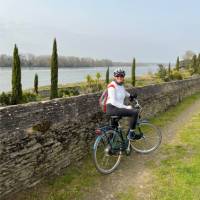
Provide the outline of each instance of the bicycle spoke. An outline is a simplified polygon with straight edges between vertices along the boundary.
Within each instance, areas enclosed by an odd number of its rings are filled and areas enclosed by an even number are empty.
[[[113,147],[109,145],[116,145],[115,141],[112,141],[112,144],[110,144],[109,138],[111,139],[114,134],[116,135],[116,131],[115,133],[113,130],[109,131],[106,138],[104,137],[100,138],[100,140],[99,140],[95,150],[94,151],[94,155],[95,165],[98,170],[102,173],[106,173],[104,174],[110,173],[119,165],[121,156],[119,153],[118,155],[116,154],[114,155],[112,148]]]
[[[159,139],[159,137],[158,136],[152,137],[147,136],[144,138],[151,139]]]
[[[138,152],[143,153],[147,153],[152,151],[156,149],[159,145],[161,141],[161,135],[158,129],[153,125],[149,123],[141,123],[139,126],[139,132],[143,134],[143,138],[142,138],[138,140],[133,141],[132,144],[133,149],[134,149]]]
[[[106,157],[108,156],[104,155],[102,161],[102,165],[104,165],[104,163],[106,159]]]
[[[106,167],[108,165],[109,157],[111,156],[107,156],[106,162],[105,165]]]

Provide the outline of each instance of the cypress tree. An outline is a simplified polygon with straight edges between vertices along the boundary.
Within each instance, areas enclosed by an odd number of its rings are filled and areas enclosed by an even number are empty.
[[[179,57],[177,57],[176,68],[177,71],[179,71],[180,67]]]
[[[109,84],[109,65],[106,72],[106,84]]]
[[[134,57],[133,61],[132,66],[131,81],[132,85],[135,86],[136,79],[135,76],[136,65],[136,61]]]
[[[34,91],[37,95],[38,93],[38,74],[36,72],[34,79]]]
[[[168,75],[170,79],[171,71],[171,63],[169,63],[168,68]]]
[[[51,58],[51,87],[50,98],[52,99],[58,97],[58,61],[57,46],[56,39],[54,39],[53,46],[53,50]]]
[[[199,52],[197,59],[197,73],[200,74],[200,54]]]
[[[12,72],[12,104],[17,104],[21,102],[22,100],[22,93],[21,76],[21,71],[20,58],[18,54],[18,49],[15,43],[13,55]]]
[[[198,56],[194,55],[191,62],[190,67],[190,69],[191,75],[196,74],[198,70],[197,65],[197,57]]]

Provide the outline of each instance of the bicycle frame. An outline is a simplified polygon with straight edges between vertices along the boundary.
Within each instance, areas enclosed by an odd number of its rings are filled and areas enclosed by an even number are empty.
[[[100,136],[105,135],[107,139],[109,144],[111,144],[109,139],[106,134],[107,131],[111,130],[115,131],[116,134],[118,134],[121,140],[122,144],[125,144],[126,140],[127,139],[123,136],[123,132],[121,127],[119,123],[119,122],[118,120],[118,125],[116,126],[112,126],[110,122],[109,125],[106,125],[102,127],[96,129],[95,132],[97,136]],[[139,103],[137,99],[134,99],[134,100],[136,104],[134,107],[139,109],[139,112],[137,120],[137,126],[139,130],[140,134],[141,132],[139,125],[142,121],[143,123],[145,122],[149,122],[146,120],[141,120],[141,114],[140,116],[142,109],[142,108]]]

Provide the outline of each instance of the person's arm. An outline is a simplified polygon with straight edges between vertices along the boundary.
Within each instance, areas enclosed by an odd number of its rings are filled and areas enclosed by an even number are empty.
[[[127,106],[116,101],[115,94],[115,88],[113,87],[109,87],[108,90],[108,95],[110,102],[113,106],[115,106],[119,108],[123,108],[130,109],[130,106]]]
[[[125,90],[125,95],[126,97],[130,97],[130,93]]]

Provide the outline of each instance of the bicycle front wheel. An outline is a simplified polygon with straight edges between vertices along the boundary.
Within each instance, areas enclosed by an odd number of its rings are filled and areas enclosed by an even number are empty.
[[[162,135],[160,130],[159,129],[159,128],[152,124],[147,122],[141,122],[138,126],[138,131],[141,135],[141,138],[136,140],[132,140],[131,143],[132,147],[136,152],[143,153],[149,153],[157,149],[161,143],[162,139]]]
[[[114,131],[111,130],[105,133],[107,134],[105,135],[98,136],[95,142],[93,152],[93,157],[96,169],[101,173],[106,174],[112,173],[117,167],[119,164],[121,159],[121,155],[120,151],[113,152],[112,147],[110,143],[110,139],[113,137]]]

